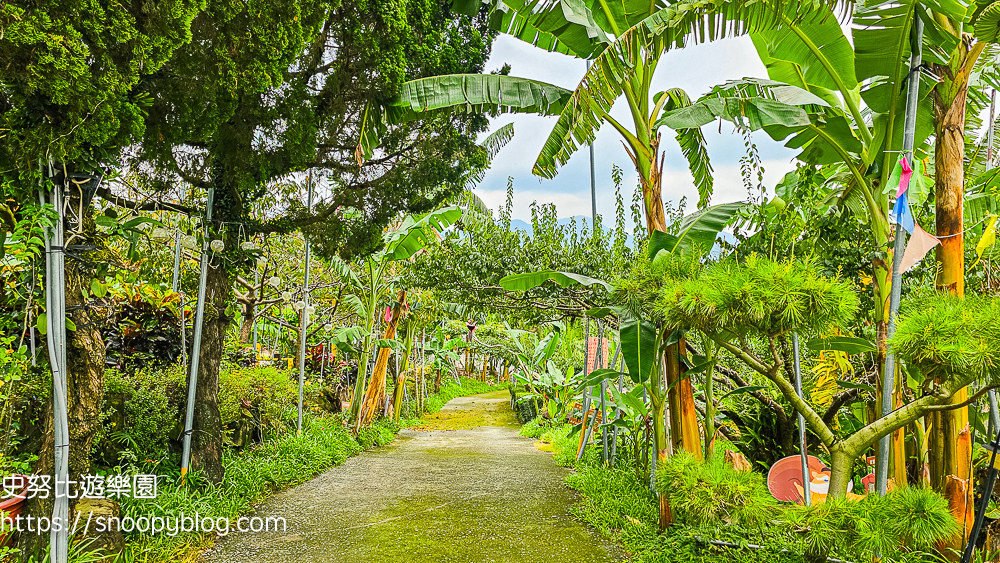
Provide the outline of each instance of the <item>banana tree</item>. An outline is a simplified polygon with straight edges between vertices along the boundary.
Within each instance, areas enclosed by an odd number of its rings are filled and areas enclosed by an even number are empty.
[[[878,363],[881,369],[885,355],[889,310],[891,250],[890,244],[889,193],[902,146],[904,97],[902,84],[920,74],[909,72],[910,30],[918,18],[923,25],[923,61],[933,71],[921,87],[915,133],[916,154],[932,152],[925,141],[934,133],[937,235],[945,237],[937,256],[942,263],[938,283],[941,289],[962,294],[962,213],[964,125],[983,106],[966,107],[969,79],[986,42],[996,42],[1000,10],[998,4],[971,6],[956,2],[928,3],[910,2],[860,5],[854,15],[853,48],[833,18],[801,24],[786,16],[780,28],[752,33],[753,41],[773,83],[756,82],[757,91],[735,82],[721,86],[693,106],[664,116],[659,123],[680,129],[704,122],[706,114],[733,120],[750,129],[765,129],[774,139],[787,140],[786,146],[803,149],[798,159],[807,164],[839,167],[843,172],[832,175],[829,202],[849,209],[870,226],[875,243],[889,252],[890,259],[874,261]],[[931,449],[941,455],[931,463],[934,484],[940,491],[946,476],[957,468],[957,433],[966,424],[966,412],[956,410],[935,415],[933,439],[941,444]],[[902,431],[893,434],[890,472],[899,483],[905,478]],[[795,86],[825,100],[825,106],[798,95],[789,100],[786,86]],[[897,375],[895,407],[901,406],[901,384]],[[963,26],[975,25],[976,37],[963,33]],[[918,163],[916,177],[921,184],[924,172]],[[957,392],[955,402],[964,400],[965,390]]]
[[[701,455],[698,419],[689,420],[686,416],[687,409],[696,414],[693,397],[693,386],[689,378],[685,376],[681,352],[684,348],[683,334],[661,328],[624,307],[608,307],[604,314],[615,313],[621,321],[619,328],[622,353],[627,368],[627,374],[634,382],[645,386],[650,398],[653,421],[653,441],[658,460],[665,460],[672,448],[681,447],[697,456]],[[745,205],[742,201],[711,206],[684,217],[680,222],[675,233],[655,231],[649,245],[649,261],[653,262],[665,255],[685,255],[696,256],[711,250],[719,233]],[[563,288],[578,285],[603,288],[610,292],[623,292],[605,281],[569,272],[541,271],[510,275],[500,280],[501,287],[508,291],[528,291],[551,280]],[[664,529],[673,519],[665,496],[661,496],[659,522]],[[668,406],[670,414],[670,425],[674,432],[674,443],[668,443],[663,419]],[[602,377],[618,374],[612,370],[600,370]],[[597,307],[587,314],[601,315]],[[682,392],[668,393],[679,388]]]
[[[818,8],[826,17],[809,21],[797,20],[792,13],[780,14],[781,27],[753,32],[750,36],[771,80],[747,79],[721,84],[691,106],[666,113],[657,123],[679,130],[704,125],[718,118],[730,120],[743,129],[762,130],[791,148],[802,149],[797,158],[805,164],[831,168],[826,204],[832,208],[847,208],[869,227],[876,246],[890,251],[889,181],[902,144],[902,118],[905,102],[900,85],[908,78],[909,28],[919,11],[916,2],[897,5],[885,3],[859,7],[854,14],[853,48],[830,9]],[[877,363],[881,368],[885,356],[889,308],[891,259],[875,258],[872,265],[876,305],[874,313],[878,348]],[[925,141],[931,132],[929,99],[922,95],[914,142],[918,153],[926,153]],[[892,436],[891,475],[900,483],[905,477],[902,431]],[[902,402],[897,392],[896,406]]]
[[[662,112],[690,104],[689,96],[678,88],[654,94],[651,81],[663,55],[671,49],[780,25],[783,15],[801,21],[824,15],[813,8],[838,5],[838,0],[823,0],[816,4],[767,0],[752,3],[739,0],[700,0],[674,3],[631,0],[615,3],[604,0],[498,0],[491,5],[491,23],[494,29],[529,42],[539,48],[593,61],[574,92],[533,80],[503,76],[455,75],[426,78],[407,83],[397,97],[381,105],[368,106],[357,152],[359,159],[369,156],[386,124],[425,118],[435,113],[461,111],[537,113],[559,117],[534,165],[534,174],[551,179],[583,143],[593,142],[597,129],[606,122],[618,132],[638,174],[645,205],[646,222],[650,233],[667,230],[661,193],[663,159],[657,121]],[[699,193],[699,207],[709,204],[713,186],[712,171],[701,130],[688,128],[675,135],[689,166]],[[685,450],[700,452],[700,442],[696,438],[697,416],[689,385],[671,387],[672,402],[678,406]],[[610,116],[611,107],[624,96],[632,122],[630,127]],[[456,9],[472,16],[480,10],[481,0],[456,0]],[[667,353],[677,353],[676,346]]]
[[[379,386],[385,390],[385,362],[380,371],[374,371],[370,382],[367,371],[375,342],[374,333],[376,312],[381,297],[388,288],[387,274],[392,264],[407,259],[424,247],[432,237],[462,217],[462,209],[452,206],[435,211],[419,217],[408,216],[398,225],[384,235],[385,246],[381,251],[365,259],[363,267],[367,275],[365,293],[353,294],[346,298],[361,318],[365,319],[365,334],[358,369],[358,375],[351,407],[351,415],[357,429],[363,422],[361,415],[364,394],[369,387],[375,392]],[[401,315],[401,306],[405,301],[405,291],[401,291],[398,301]],[[389,348],[379,348],[379,355],[385,354],[388,358]],[[392,333],[396,332],[393,324]]]

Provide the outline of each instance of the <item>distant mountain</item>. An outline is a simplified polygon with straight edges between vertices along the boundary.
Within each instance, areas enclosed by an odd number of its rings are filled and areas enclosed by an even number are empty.
[[[511,220],[511,228],[514,230],[518,230],[526,233],[530,235],[533,234],[533,229],[531,224],[522,220],[518,219]]]

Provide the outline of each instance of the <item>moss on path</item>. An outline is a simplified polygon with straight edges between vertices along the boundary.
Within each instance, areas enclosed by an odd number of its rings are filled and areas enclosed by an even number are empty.
[[[287,531],[234,534],[220,540],[202,559],[209,562],[264,563],[283,561],[401,563],[558,561],[562,563],[611,563],[621,560],[615,549],[568,513],[577,495],[562,483],[568,471],[552,463],[550,455],[536,450],[531,439],[518,437],[506,397],[497,393],[455,399],[421,430],[403,430],[394,444],[359,456],[309,482],[273,497],[258,510],[257,516],[286,518]]]
[[[519,425],[514,414],[509,407],[510,395],[506,389],[490,393],[456,398],[446,404],[439,412],[425,415],[422,424],[411,427],[412,430],[423,431],[446,430],[466,430],[486,426],[493,426],[517,428]]]

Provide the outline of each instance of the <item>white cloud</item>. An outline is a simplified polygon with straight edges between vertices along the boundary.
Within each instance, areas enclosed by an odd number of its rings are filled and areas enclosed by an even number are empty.
[[[476,191],[492,209],[498,209],[506,199],[507,177],[513,177],[515,190],[513,218],[530,220],[529,204],[533,201],[556,204],[560,217],[591,214],[590,193],[590,166],[586,147],[579,150],[553,180],[544,180],[530,174],[535,161],[557,118],[517,115],[499,117],[491,122],[491,131],[507,123],[514,123],[515,135],[511,143],[498,154],[485,178]],[[662,57],[653,80],[653,93],[680,86],[695,99],[723,81],[751,76],[765,77],[766,73],[748,37],[739,37],[671,52]],[[554,53],[547,53],[508,36],[501,35],[496,41],[485,71],[498,69],[506,62],[512,65],[511,75],[545,81],[567,88],[575,88],[585,71],[585,61]],[[607,217],[614,214],[614,190],[611,178],[612,164],[623,169],[622,191],[627,208],[638,179],[617,133],[608,125],[598,132],[595,144],[595,164],[599,213]],[[717,125],[704,128],[715,173],[716,185],[713,204],[747,198],[739,172],[739,159],[745,154],[742,137],[733,134],[731,125],[725,124],[720,134]],[[662,147],[666,154],[663,198],[673,202],[687,195],[690,210],[698,200],[686,164],[668,130],[663,130]],[[765,185],[772,187],[791,167],[792,152],[764,135],[753,135],[765,167]],[[612,110],[612,116],[626,124],[632,122],[625,103],[617,103]]]

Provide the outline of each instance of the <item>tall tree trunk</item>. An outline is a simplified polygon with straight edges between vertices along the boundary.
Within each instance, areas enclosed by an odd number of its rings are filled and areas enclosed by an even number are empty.
[[[393,397],[393,419],[397,422],[400,420],[402,403],[405,392],[406,376],[413,347],[416,330],[415,324],[411,318],[404,333],[405,342],[406,348],[404,356],[400,364],[399,372],[396,376],[396,385]],[[417,382],[416,391],[416,395],[419,395],[419,382]]]
[[[386,388],[386,377],[388,362],[391,350],[387,348],[380,348],[377,356],[375,365],[364,396],[356,428],[372,423],[377,412],[381,412]],[[398,324],[403,311],[403,305],[406,295],[406,290],[400,290],[397,303],[393,306],[390,320],[386,328],[384,339],[391,339],[395,337]]]
[[[256,310],[256,303],[253,299],[252,291],[249,297],[250,301],[244,304],[242,316],[242,322],[239,335],[239,342],[244,345],[248,342],[253,332]]]
[[[213,483],[221,482],[224,472],[222,464],[223,436],[218,400],[220,370],[223,357],[225,335],[232,318],[225,315],[226,303],[230,296],[232,288],[232,281],[223,267],[209,267],[206,283],[206,302],[196,390],[195,412],[191,445],[191,468],[201,472],[202,477]]]
[[[200,471],[203,478],[213,483],[221,482],[224,472],[222,464],[223,440],[221,417],[218,404],[219,380],[227,331],[233,318],[226,315],[227,304],[232,298],[232,289],[237,273],[227,261],[216,258],[213,267],[209,267],[206,282],[206,292],[193,425],[191,441],[191,468]],[[215,191],[213,207],[213,228],[222,224],[221,231],[213,231],[212,236],[223,239],[226,254],[237,251],[240,241],[223,225],[245,220],[236,172],[244,165],[239,156],[247,151],[253,135],[242,125],[232,121],[221,126],[211,150],[211,181]]]
[[[935,125],[935,207],[936,233],[942,242],[935,252],[940,265],[936,285],[938,290],[964,297],[964,250],[963,217],[964,167],[966,101],[969,75],[985,44],[980,43],[970,46],[963,38],[948,65],[934,65],[934,71],[945,79],[932,91]],[[950,476],[968,480],[968,475],[961,475],[961,468],[969,467],[971,451],[959,447],[959,432],[968,425],[968,412],[964,407],[929,415],[928,447],[931,453],[930,468],[932,486],[940,492],[945,492]],[[956,514],[963,532],[949,544],[960,550],[972,524],[964,520],[968,513],[963,510]],[[952,396],[953,404],[967,400],[967,389],[962,389]],[[965,489],[966,499],[962,506],[972,504],[972,486]]]
[[[666,383],[668,390],[669,412],[671,423],[673,445],[675,449],[683,449],[700,460],[703,455],[697,419],[698,415],[693,398],[693,386],[690,378],[684,378],[684,369],[679,356],[686,352],[685,339],[681,338],[679,342],[668,347],[665,356],[665,365]],[[688,419],[693,417],[693,423]]]
[[[678,446],[696,456],[702,455],[698,416],[693,395],[693,386],[689,379],[685,379],[667,390],[670,409],[670,414],[674,430],[673,437]],[[666,233],[667,228],[662,200],[662,168],[664,155],[660,156],[659,163],[655,158],[659,153],[660,136],[658,132],[655,137],[649,141],[650,154],[654,155],[653,161],[647,161],[640,156],[631,156],[639,175],[644,199],[647,227],[650,233],[658,230]],[[667,347],[665,354],[668,358],[675,357],[684,352],[683,344],[676,343]],[[680,365],[674,370],[668,369],[667,377],[676,380],[682,376]]]

